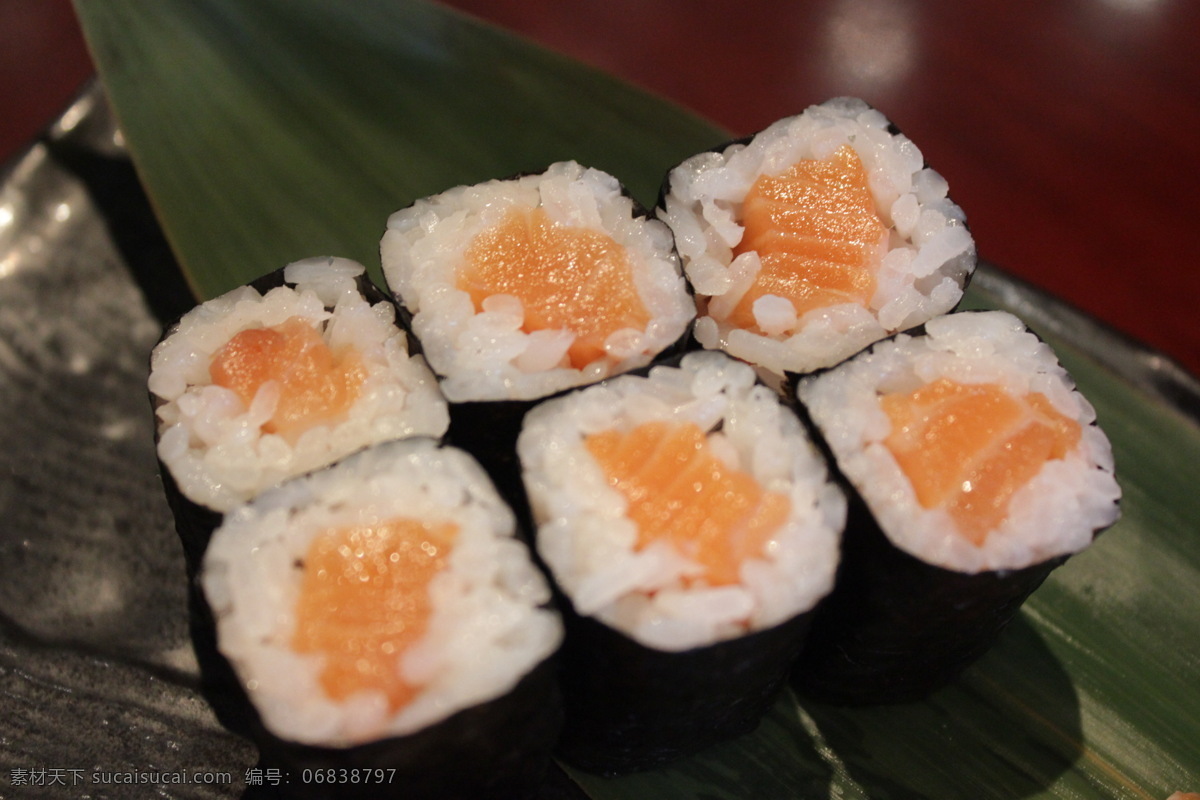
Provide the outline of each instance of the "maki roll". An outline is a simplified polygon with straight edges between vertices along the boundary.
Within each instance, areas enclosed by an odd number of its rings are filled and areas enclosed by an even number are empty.
[[[264,762],[289,774],[289,790],[301,796],[478,798],[530,796],[542,778],[562,717],[550,659],[563,634],[557,613],[546,607],[551,592],[524,545],[514,538],[514,518],[476,463],[466,453],[423,438],[388,442],[360,452],[324,470],[284,483],[231,512],[215,533],[203,563],[202,588],[215,616],[219,648],[232,664],[260,721],[254,735]],[[364,780],[311,783],[302,776],[330,774],[356,773]]]
[[[813,697],[836,702],[871,703],[917,699],[949,682],[986,650],[1048,574],[1117,519],[1119,495],[1109,442],[1095,421],[1095,414],[1050,350],[1013,315],[996,311],[959,313],[928,321],[923,335],[897,335],[837,367],[799,381],[798,396],[853,493],[838,585],[814,622],[808,646],[797,668],[796,682]]]
[[[846,503],[794,414],[768,388],[756,383],[753,369],[720,353],[696,352],[684,356],[677,366],[654,366],[646,376],[627,375],[544,402],[528,414],[517,447],[537,529],[536,547],[569,607],[563,676],[567,722],[559,752],[572,764],[609,775],[659,765],[754,728],[779,689],[801,645],[811,609],[832,587]]]
[[[571,162],[560,162],[540,173],[451,189],[392,214],[381,242],[382,269],[452,407],[451,440],[480,457],[504,490],[519,484],[513,449],[522,414],[540,398],[642,366],[683,340],[696,309],[682,276],[669,228],[646,214],[611,175]]]
[[[381,244],[382,265],[388,284],[410,316],[412,327],[450,402],[536,399],[647,364],[683,336],[696,311],[683,279],[669,229],[646,214],[611,175],[563,161],[541,173],[456,188],[422,200],[390,216]]]
[[[805,373],[838,363],[873,342],[954,309],[975,266],[975,248],[960,208],[948,199],[946,181],[924,164],[920,151],[879,112],[854,98],[837,98],[777,122],[752,137],[688,159],[669,173],[657,214],[672,227],[687,276],[696,293],[701,312],[693,333],[703,347],[723,350],[777,374]]]
[[[152,354],[148,384],[157,419],[157,449],[163,476],[190,565],[197,565],[209,535],[224,513],[283,480],[316,469],[369,444],[412,435],[443,436],[448,426],[448,410],[424,359],[410,352],[406,331],[396,325],[394,303],[370,283],[362,266],[346,259],[322,257],[300,261],[196,307],[170,326]]]

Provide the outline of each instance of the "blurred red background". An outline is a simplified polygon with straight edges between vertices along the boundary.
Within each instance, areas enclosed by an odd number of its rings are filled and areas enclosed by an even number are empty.
[[[448,0],[455,6],[647,88],[742,135],[834,95],[855,94],[882,109],[921,149],[929,162],[949,180],[953,197],[965,209],[982,257],[1040,286],[1173,357],[1195,374],[1200,374],[1200,326],[1193,316],[1200,280],[1188,242],[1193,240],[1200,202],[1188,182],[1200,174],[1200,60],[1193,40],[1200,29],[1200,4],[1186,0],[830,0],[610,0],[605,4],[515,0]],[[68,0],[4,0],[0,10],[0,157],[6,161],[21,151],[86,82],[92,70]]]

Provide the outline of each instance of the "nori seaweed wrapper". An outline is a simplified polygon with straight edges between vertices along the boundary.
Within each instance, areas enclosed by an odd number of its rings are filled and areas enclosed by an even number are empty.
[[[488,474],[501,496],[514,510],[518,517],[520,531],[529,531],[528,503],[524,493],[520,466],[516,451],[516,441],[520,432],[524,415],[544,398],[527,400],[473,401],[449,404],[450,424],[446,437],[448,444],[465,450],[475,457]]]
[[[159,458],[158,467],[166,498],[173,515],[176,530],[183,548],[189,578],[194,578],[199,572],[204,553],[212,535],[223,519],[223,512],[191,500],[182,492],[166,464]],[[395,308],[393,297],[376,287],[365,271],[354,280],[359,294],[372,306],[384,301]],[[275,288],[286,285],[285,266],[263,275],[248,284],[262,295]],[[158,408],[165,402],[151,393],[149,397],[154,416],[155,444],[157,449],[159,434]],[[166,326],[159,342],[163,342],[177,331],[183,314]],[[409,353],[413,353],[415,344],[407,330],[401,326],[405,333]]]
[[[809,635],[793,673],[792,683],[805,695],[821,702],[854,705],[893,703],[919,700],[954,680],[990,648],[1030,594],[1068,557],[1060,556],[1017,570],[962,573],[932,565],[897,548],[884,534],[860,497],[852,489],[841,563],[833,591],[818,608]]]
[[[463,710],[419,732],[342,748],[312,746],[281,739],[263,728],[255,715],[253,738],[260,749],[261,767],[279,769],[288,781],[280,796],[300,798],[392,798],[442,800],[524,800],[536,797],[551,765],[550,751],[558,737],[562,716],[553,661],[544,661],[523,677],[509,692],[497,698]],[[353,782],[350,778],[356,769],[362,777],[370,770],[371,781]]]
[[[587,771],[609,776],[661,766],[755,729],[776,698],[803,643],[813,612],[804,612],[776,626],[703,647],[672,653],[650,648],[595,619],[578,615],[563,601],[566,639],[560,655],[566,723],[557,753],[564,761]]]
[[[181,492],[168,467],[159,458],[158,463],[159,473],[166,498],[174,520],[174,526],[183,550],[188,577],[191,579],[198,575],[208,543],[223,519],[222,513],[188,498]]]
[[[188,604],[189,632],[199,671],[199,689],[220,723],[227,729],[247,739],[253,739],[255,730],[261,728],[261,722],[232,665],[219,651],[215,616],[201,585],[199,573],[188,577]]]

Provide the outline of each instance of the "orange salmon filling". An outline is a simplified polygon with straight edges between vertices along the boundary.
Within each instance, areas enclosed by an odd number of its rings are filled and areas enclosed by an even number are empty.
[[[1036,475],[1047,461],[1064,458],[1081,439],[1081,425],[1059,413],[1045,396],[1037,392],[1014,398],[996,384],[964,385],[942,378],[909,394],[895,393],[881,396],[881,406],[892,422],[892,432],[884,442],[912,484],[920,504],[926,508],[945,507],[964,536],[978,546],[1005,518],[1012,495]]]
[[[628,516],[637,524],[639,535],[637,550],[664,539],[685,556],[705,567],[704,577],[711,586],[738,583],[740,567],[744,560],[761,555],[767,542],[790,513],[790,500],[783,494],[764,491],[751,475],[726,466],[712,453],[703,430],[691,423],[649,422],[626,433],[608,431],[588,436],[584,444],[605,472],[610,484],[629,500]]]
[[[811,310],[846,302],[866,305],[875,289],[874,273],[887,232],[877,215],[863,164],[854,149],[844,144],[828,160],[803,160],[779,176],[760,176],[744,200],[742,224],[745,228],[743,237],[734,250],[734,257],[748,251],[757,251],[763,265],[753,284],[735,307],[728,320],[740,328],[757,330],[752,304],[764,295],[774,295],[790,300],[799,318]]]
[[[291,647],[299,653],[320,653],[326,657],[319,681],[327,696],[337,702],[365,689],[384,692],[392,713],[409,703],[419,689],[404,681],[397,670],[401,654],[425,633],[431,612],[428,582],[442,569],[459,528],[453,523],[431,524],[401,517],[375,526],[335,529],[324,532],[313,541],[303,563],[305,571],[296,612],[297,624]]]
[[[613,333],[626,327],[644,331],[651,318],[634,287],[632,271],[625,249],[610,237],[600,232],[557,224],[540,208],[531,210],[513,209],[499,224],[477,235],[466,252],[466,268],[459,274],[458,288],[469,293],[477,310],[481,310],[483,301],[491,295],[506,294],[518,297],[524,306],[523,331],[566,330],[576,335],[567,355],[572,367],[579,369],[605,356],[604,341]]]
[[[332,422],[343,416],[359,396],[367,372],[359,354],[351,349],[336,355],[325,343],[320,333],[301,317],[293,317],[278,326],[245,330],[234,336],[215,356],[210,366],[210,376],[213,383],[235,392],[248,407],[259,389],[267,381],[277,381],[280,386],[280,398],[272,418],[262,426],[265,432],[294,437],[313,426]]]

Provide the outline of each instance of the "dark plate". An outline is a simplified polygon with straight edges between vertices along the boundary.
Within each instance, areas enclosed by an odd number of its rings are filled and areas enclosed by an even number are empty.
[[[7,174],[0,191],[0,679],[0,797],[239,797],[258,776],[254,748],[221,726],[201,695],[189,631],[184,562],[156,472],[146,380],[148,356],[164,320],[192,302],[171,270],[162,269],[169,257],[98,92],[89,92]],[[1175,364],[996,270],[984,266],[971,290],[969,305],[1012,309],[1051,342],[1095,406],[1115,448],[1125,517],[1093,546],[1053,575],[993,652],[955,684],[922,704],[844,711],[783,697],[758,731],[672,768],[609,782],[582,774],[550,790],[603,798],[648,797],[913,797],[1162,798],[1200,782],[1200,492],[1200,390]]]

